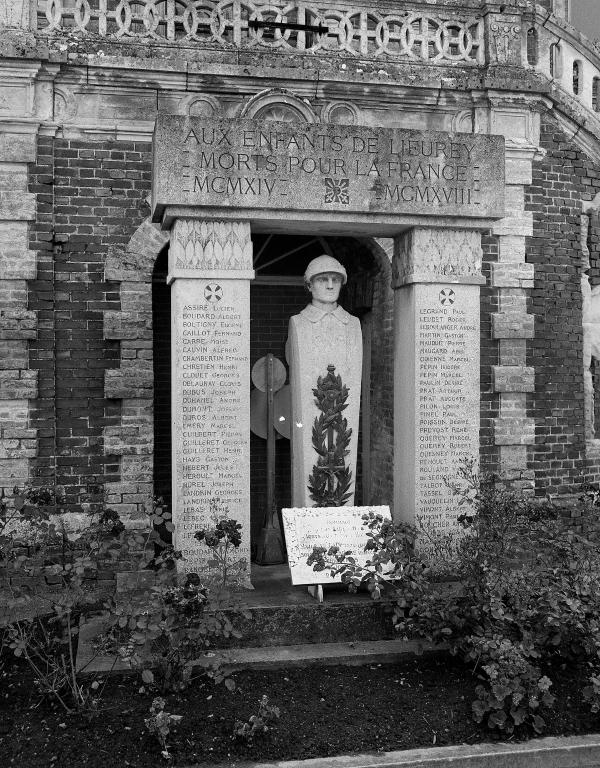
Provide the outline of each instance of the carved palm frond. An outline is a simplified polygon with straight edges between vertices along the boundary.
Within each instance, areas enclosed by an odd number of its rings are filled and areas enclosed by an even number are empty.
[[[319,506],[342,506],[351,496],[352,472],[345,464],[345,458],[349,453],[349,448],[352,432],[348,427],[347,419],[342,417],[342,413],[348,406],[347,401],[350,390],[342,383],[341,376],[335,374],[335,367],[329,364],[327,376],[318,376],[316,388],[312,390],[315,398],[315,403],[322,413],[315,419],[312,430],[312,444],[318,458],[309,477],[308,488],[311,499]]]

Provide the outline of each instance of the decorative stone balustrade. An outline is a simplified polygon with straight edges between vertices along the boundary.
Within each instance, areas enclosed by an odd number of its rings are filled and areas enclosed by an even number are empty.
[[[238,47],[260,46],[273,49],[304,51],[336,51],[358,56],[388,56],[406,61],[453,62],[476,65],[484,63],[483,38],[483,18],[461,17],[452,13],[433,14],[400,10],[387,16],[368,6],[350,9],[294,3],[274,2],[264,5],[245,0],[87,0],[39,0],[37,21],[39,31],[45,33],[60,31],[88,33],[119,40],[166,40],[181,44],[195,42]],[[312,28],[308,30],[283,26],[288,24]],[[264,26],[265,22],[279,26]]]

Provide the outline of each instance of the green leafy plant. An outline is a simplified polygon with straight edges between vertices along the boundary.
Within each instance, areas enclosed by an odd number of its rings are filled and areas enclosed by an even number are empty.
[[[234,554],[241,544],[241,526],[236,520],[229,518],[228,511],[217,497],[210,500],[209,513],[212,526],[196,531],[194,535],[195,539],[205,544],[211,552],[212,557],[206,564],[216,575],[217,585],[222,588],[238,585],[243,581],[246,575],[248,564],[245,558],[238,558]]]
[[[219,654],[212,651],[215,639],[241,636],[232,623],[232,615],[239,612],[249,617],[248,613],[221,593],[216,598],[201,583],[197,574],[187,574],[183,584],[159,583],[153,587],[147,599],[141,602],[133,600],[114,607],[111,618],[112,627],[109,631],[113,647],[124,661],[141,673],[143,683],[164,693],[183,691],[190,683],[195,665],[217,683],[223,682],[230,691],[235,687],[234,681],[223,672]]]
[[[34,682],[41,695],[54,699],[67,711],[92,712],[97,706],[101,691],[84,685],[81,681],[81,671],[76,668],[76,647],[81,615],[95,599],[86,588],[86,581],[98,567],[94,555],[108,545],[122,525],[113,510],[103,510],[95,516],[86,532],[70,539],[65,529],[59,530],[56,521],[64,501],[62,493],[51,488],[15,488],[11,496],[0,499],[0,563],[3,567],[9,596],[3,603],[2,621],[4,629],[0,638],[4,647],[26,662],[34,674]]]
[[[341,377],[335,374],[335,366],[329,364],[327,375],[318,377],[317,386],[313,391],[316,404],[321,412],[315,419],[312,430],[312,445],[319,457],[309,478],[308,491],[318,507],[341,506],[351,497],[352,472],[345,462],[345,458],[348,454],[352,430],[348,428],[348,422],[342,415],[347,406],[349,390],[342,382]]]
[[[552,683],[548,677],[540,674],[539,669],[530,661],[539,657],[533,645],[514,641],[500,635],[490,637],[472,637],[470,650],[465,654],[465,658],[476,663],[485,660],[481,667],[484,674],[484,683],[477,686],[476,691],[477,698],[472,704],[473,715],[476,722],[485,721],[489,728],[511,733],[515,727],[529,721],[536,732],[542,733],[545,722],[538,712],[543,707],[550,708],[556,699],[549,691]]]
[[[212,554],[211,566],[217,573],[217,579],[207,582],[196,573],[178,574],[172,567],[172,563],[181,560],[181,554],[164,544],[153,560],[156,569],[155,582],[145,599],[134,598],[109,605],[109,624],[105,639],[108,645],[130,666],[140,672],[144,684],[163,693],[179,692],[189,686],[195,668],[232,691],[235,687],[235,681],[224,672],[220,654],[215,649],[219,641],[242,637],[233,622],[235,617],[251,618],[251,614],[241,606],[229,586],[231,580],[235,584],[246,569],[246,560],[233,556],[241,542],[241,525],[227,517],[227,511],[217,499],[210,506],[214,525],[197,533],[196,538],[207,546]],[[171,520],[161,502],[161,519]],[[156,523],[156,507],[151,514]]]
[[[280,711],[278,707],[271,704],[267,696],[263,695],[258,703],[259,705],[258,714],[250,716],[248,721],[235,720],[234,735],[239,738],[250,741],[257,735],[263,735],[267,733],[269,729],[280,717]]]
[[[453,580],[440,582],[425,553],[414,547],[424,532],[371,517],[366,519],[368,561],[364,567],[358,565],[351,553],[317,547],[309,559],[316,571],[328,567],[354,589],[365,583],[376,599],[385,592],[394,600],[394,623],[401,634],[444,645],[471,667],[480,680],[473,708],[474,719],[508,735],[517,727],[528,723],[537,733],[544,729],[544,711],[552,707],[551,672],[553,663],[580,662],[590,664],[590,685],[582,692],[600,711],[600,549],[597,539],[583,535],[562,519],[551,502],[540,503],[502,486],[492,477],[478,477],[473,461],[465,461],[456,482],[451,484],[465,512],[458,518],[465,531],[455,544]],[[583,505],[596,502],[584,497]]]
[[[307,561],[307,565],[312,565],[314,571],[330,570],[331,574],[335,576],[339,575],[342,582],[348,585],[349,591],[356,591],[360,585],[366,585],[373,598],[378,600],[387,588],[399,589],[403,586],[417,586],[424,570],[424,562],[415,550],[415,540],[418,534],[414,527],[406,524],[395,524],[378,513],[370,511],[362,515],[366,541],[364,551],[370,554],[365,567],[358,564],[351,551],[341,551],[339,547],[315,547]]]
[[[172,756],[168,746],[167,741],[172,729],[180,723],[183,717],[182,715],[175,715],[165,711],[166,701],[162,698],[158,697],[154,699],[150,708],[150,716],[144,719],[145,725],[150,734],[155,735],[161,747],[161,754],[166,760],[170,760]]]

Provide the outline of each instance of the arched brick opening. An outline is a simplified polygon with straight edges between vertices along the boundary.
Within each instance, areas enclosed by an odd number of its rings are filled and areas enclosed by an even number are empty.
[[[368,410],[361,415],[356,503],[367,503],[380,498],[389,503],[392,496],[393,433],[392,414],[393,389],[392,374],[392,296],[390,258],[374,240],[343,237],[330,238],[258,234],[253,236],[255,279],[251,285],[250,350],[250,366],[270,351],[285,364],[285,346],[289,317],[302,309],[309,299],[302,278],[309,260],[325,252],[335,255],[346,267],[350,278],[339,300],[344,308],[361,318],[364,330],[365,360],[362,404]],[[156,260],[152,276],[154,466],[153,471],[154,492],[171,500],[171,382],[170,289],[166,284],[168,247],[164,247]],[[263,521],[266,495],[266,440],[251,434],[251,513],[252,541],[256,540]],[[290,504],[290,449],[288,440],[281,438],[277,442],[275,499],[279,508]]]
[[[113,249],[106,262],[106,279],[120,284],[121,310],[104,312],[104,338],[120,341],[120,366],[105,372],[105,396],[121,403],[121,424],[104,429],[105,451],[118,458],[119,476],[107,485],[109,503],[132,521],[145,518],[144,507],[154,492],[171,499],[170,332],[170,288],[166,285],[168,246],[168,235],[147,220],[138,228],[125,248]],[[363,386],[363,403],[367,410],[362,419],[359,467],[357,473],[357,503],[388,503],[393,495],[393,292],[391,286],[391,241],[343,237],[326,238],[294,237],[273,237],[263,249],[269,235],[256,235],[254,241],[257,278],[252,285],[251,364],[270,350],[283,360],[288,318],[308,302],[301,279],[308,260],[325,251],[334,254],[347,268],[350,278],[341,300],[345,308],[362,318],[370,368],[366,374],[369,386]],[[264,441],[253,437],[253,525],[260,526],[262,493],[259,474],[264,471]],[[289,447],[283,440],[278,443],[278,502],[281,507],[289,500]]]

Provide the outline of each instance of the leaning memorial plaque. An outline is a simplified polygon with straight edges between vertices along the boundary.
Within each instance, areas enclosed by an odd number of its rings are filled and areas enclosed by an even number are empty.
[[[357,563],[363,566],[371,555],[363,550],[367,542],[367,530],[362,516],[371,512],[382,515],[383,519],[391,519],[389,506],[339,506],[329,507],[283,508],[282,514],[291,578],[294,585],[330,584],[340,582],[340,576],[332,577],[329,570],[314,572],[312,565],[307,565],[307,560],[315,546],[331,547],[339,546],[341,551],[351,551]]]

